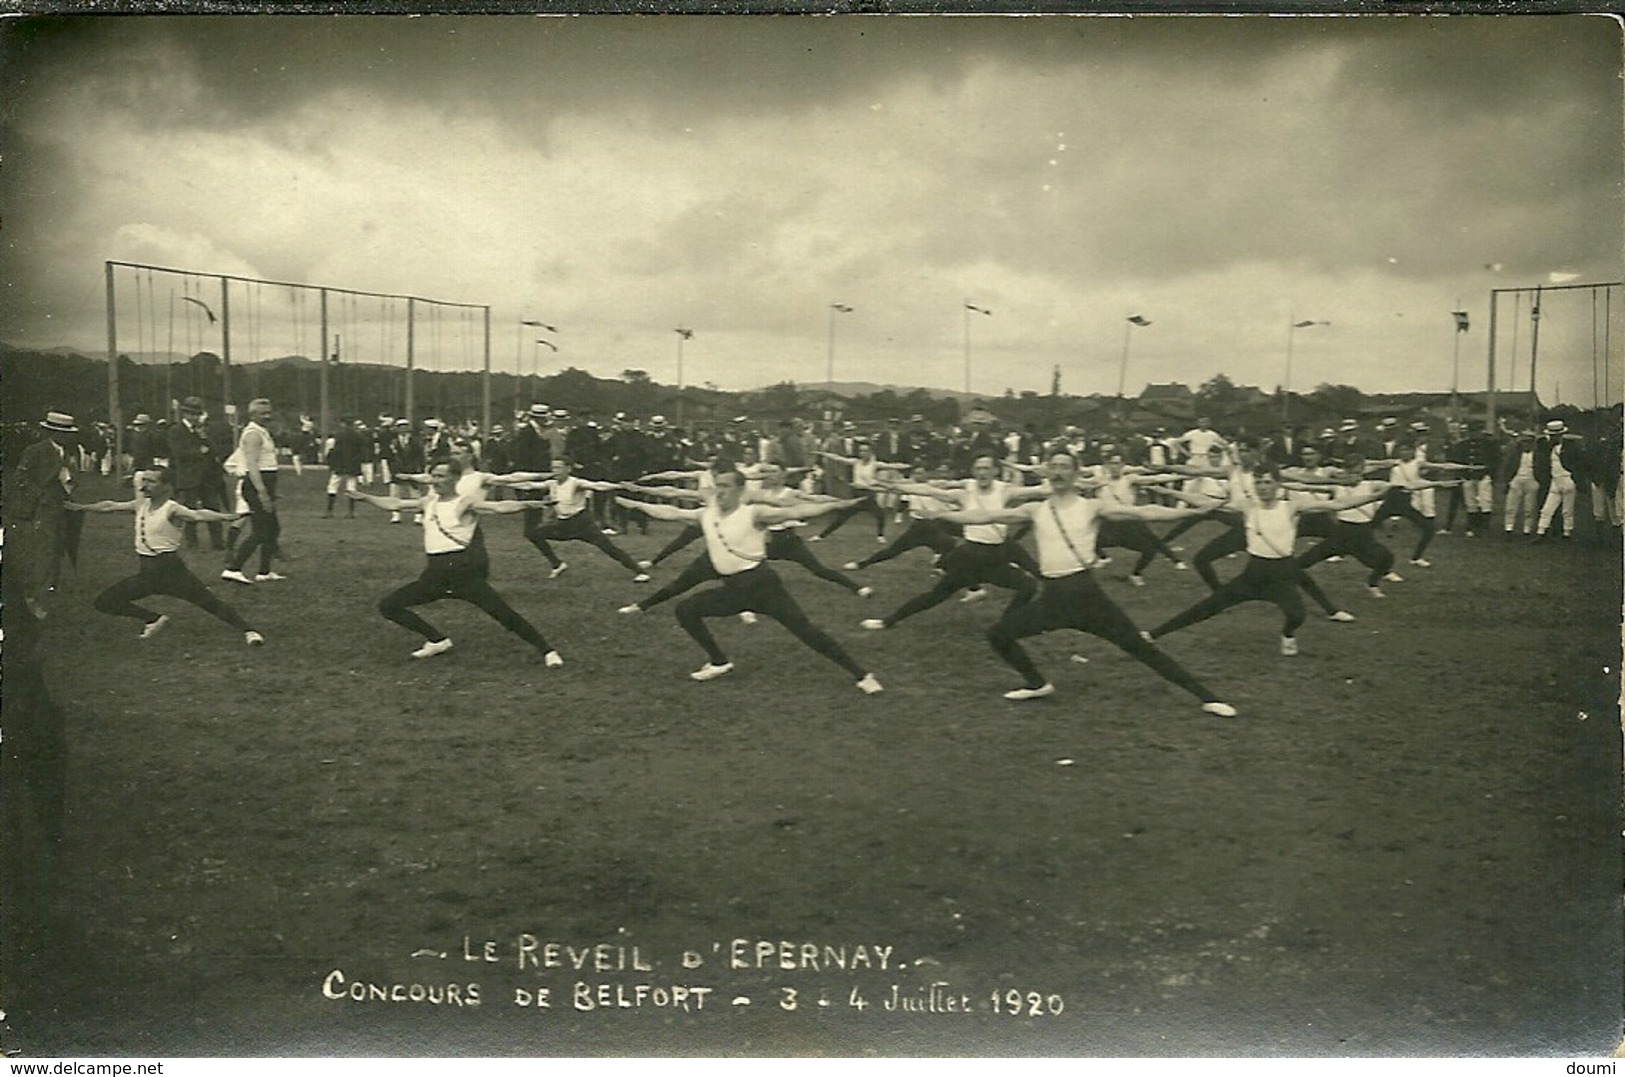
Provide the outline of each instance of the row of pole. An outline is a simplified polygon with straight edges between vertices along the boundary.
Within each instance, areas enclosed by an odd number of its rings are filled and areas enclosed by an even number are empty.
[[[339,339],[330,335],[328,294],[403,300],[407,303],[407,326],[405,410],[408,417],[415,413],[415,305],[423,303],[483,311],[482,424],[489,429],[491,416],[491,308],[487,305],[458,303],[397,294],[372,292],[217,274],[199,274],[167,267],[109,260],[105,263],[107,318],[109,419],[114,431],[116,451],[123,453],[124,424],[119,396],[119,374],[115,269],[122,268],[187,276],[216,277],[220,280],[221,388],[223,404],[232,404],[231,377],[231,282],[317,290],[320,297],[320,331],[323,353],[318,364],[320,383],[320,429],[324,434],[331,430],[330,367],[339,361]]]

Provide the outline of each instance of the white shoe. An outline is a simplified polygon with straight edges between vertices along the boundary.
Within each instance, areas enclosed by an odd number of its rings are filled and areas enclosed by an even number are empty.
[[[422,513],[417,513],[419,514],[414,514],[413,521],[413,525],[421,525],[423,518]]]
[[[708,681],[722,676],[732,671],[734,665],[730,662],[719,665],[708,663],[690,674],[691,679],[698,681]]]
[[[1174,568],[1181,571],[1188,570],[1188,565],[1182,561],[1175,561]]]
[[[1384,580],[1391,582],[1403,582],[1403,578],[1396,573],[1390,572],[1383,577]]]
[[[1019,688],[1003,693],[1003,698],[1015,701],[1028,700],[1046,697],[1052,695],[1055,690],[1053,684],[1047,683],[1035,688]]]
[[[1336,555],[1325,558],[1326,563],[1340,563],[1344,558],[1340,555]]]
[[[875,540],[877,544],[883,545],[888,541],[885,536],[881,535],[877,535]]]
[[[257,574],[255,578],[255,582],[262,582],[283,581],[289,577],[273,571],[268,573]]]
[[[617,612],[620,614],[638,614],[644,612],[641,606],[634,603],[618,608]]]
[[[1434,532],[1438,535],[1450,535],[1452,532],[1448,529],[1439,529]]]
[[[1088,664],[1091,660],[1086,656],[1079,653],[1075,653],[1070,656],[1070,661],[1077,664]]]
[[[849,561],[842,566],[843,570],[848,572],[859,571],[861,567],[856,561]]]
[[[873,674],[869,673],[856,683],[860,691],[867,695],[873,695],[883,691],[883,687]]]
[[[654,566],[652,561],[648,560],[641,560],[637,562],[637,566],[639,569],[646,570],[650,569]]]
[[[1131,584],[1136,587],[1143,587],[1147,584],[1142,576],[1138,574],[1132,574],[1127,578]]]
[[[746,625],[754,625],[758,623],[759,619],[755,613],[751,611],[744,611],[739,614],[739,620]]]
[[[1381,599],[1387,597],[1379,586],[1368,586],[1368,592],[1371,597]]]
[[[427,641],[417,649],[411,652],[412,657],[421,659],[435,656],[449,651],[452,647],[452,641],[448,638],[437,641]]]
[[[244,633],[245,642],[248,646],[253,647],[262,646],[265,642],[264,637],[257,631],[250,630]]]
[[[401,517],[399,512],[392,512],[388,522],[391,524],[397,524],[401,522]]]
[[[884,630],[887,626],[884,620],[880,619],[866,619],[860,622],[860,627],[866,630]]]
[[[824,541],[824,536],[820,534],[811,536],[806,540],[811,543]]]
[[[1290,657],[1299,655],[1299,646],[1297,640],[1292,637],[1282,637],[1280,644],[1280,653],[1284,656]]]
[[[632,582],[637,583],[643,583],[650,582],[651,576],[645,572],[641,572],[633,577]]]
[[[548,668],[559,668],[564,665],[564,661],[561,655],[556,650],[547,652],[544,656],[544,665]]]
[[[870,598],[874,593],[874,588],[871,586],[862,586],[855,592],[858,597],[863,598]]]
[[[254,581],[242,572],[228,569],[221,572],[220,579],[235,582],[247,585],[252,585]]]
[[[1146,643],[1154,645],[1156,641],[1155,639],[1148,630],[1143,630],[1139,632],[1140,638]]]
[[[140,633],[140,638],[144,639],[153,637],[163,630],[169,623],[170,619],[168,615],[161,615],[153,621],[145,624]]]
[[[602,528],[601,533],[606,536],[614,536],[618,535],[618,530],[611,528]]]
[[[562,562],[552,569],[549,574],[549,579],[556,579],[566,571],[569,566],[567,563]]]
[[[1431,567],[1431,562],[1424,559],[1416,558],[1412,558],[1409,563],[1415,566],[1424,568]]]
[[[975,588],[966,592],[960,599],[961,604],[968,604],[980,601],[989,597],[988,591],[984,588]]]
[[[1110,564],[1112,559],[1108,556],[1097,556],[1096,563],[1098,565],[1106,565]]]
[[[1357,620],[1353,614],[1345,610],[1338,610],[1328,615],[1328,619],[1333,621],[1346,623]]]
[[[1202,710],[1206,713],[1221,717],[1234,717],[1238,713],[1235,707],[1222,702],[1215,701],[1202,704]]]

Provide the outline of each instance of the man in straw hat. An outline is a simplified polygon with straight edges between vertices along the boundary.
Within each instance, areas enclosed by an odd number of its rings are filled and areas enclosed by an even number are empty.
[[[219,511],[224,508],[223,497],[224,490],[222,462],[216,455],[205,427],[206,413],[201,397],[188,396],[180,404],[180,421],[168,429],[168,456],[174,479],[176,500],[187,508]],[[225,548],[220,520],[208,520],[207,524],[212,548],[219,551]],[[186,520],[183,531],[186,549],[198,548],[197,522]]]
[[[36,618],[46,617],[44,599],[58,584],[63,555],[75,561],[82,518],[69,515],[64,507],[73,489],[79,431],[72,414],[50,410],[39,426],[45,435],[22,452],[6,497],[8,548],[14,580],[20,581],[27,606]]]
[[[1543,437],[1537,442],[1534,460],[1536,481],[1547,490],[1540,512],[1535,541],[1545,541],[1555,517],[1560,510],[1563,518],[1563,537],[1573,537],[1578,484],[1576,476],[1583,476],[1583,448],[1579,436],[1569,433],[1564,421],[1555,419],[1545,423]]]

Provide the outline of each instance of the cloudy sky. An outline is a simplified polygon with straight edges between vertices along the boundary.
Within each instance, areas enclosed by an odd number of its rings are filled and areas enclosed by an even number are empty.
[[[608,377],[634,367],[675,383],[679,326],[695,331],[683,348],[685,381],[736,388],[824,379],[833,330],[835,378],[963,387],[968,314],[972,386],[981,393],[1047,388],[1057,365],[1065,392],[1115,392],[1127,341],[1129,393],[1151,380],[1199,383],[1218,372],[1271,389],[1284,379],[1291,322],[1325,321],[1292,333],[1292,387],[1346,381],[1370,390],[1449,389],[1453,347],[1460,343],[1463,389],[1484,386],[1490,288],[1622,279],[1621,38],[1616,23],[1596,17],[1089,18],[1057,17],[120,18],[7,24],[1,37],[0,342],[106,350],[104,259],[491,305],[495,368],[577,366]],[[1541,396],[1588,404],[1607,320],[1614,381],[1625,375],[1625,293],[1611,303],[1586,291],[1546,295],[1538,365]],[[187,277],[121,275],[120,349],[213,346]],[[279,289],[242,289],[232,297],[234,357],[316,351],[315,303]],[[404,353],[404,315],[387,303],[333,301],[348,357]],[[418,319],[419,361],[430,367],[479,361],[479,320],[450,310]],[[1532,328],[1527,303],[1502,297],[1499,366],[1527,387]],[[534,344],[520,317],[551,322],[557,354]],[[1449,314],[1459,301],[1473,328],[1458,340]]]

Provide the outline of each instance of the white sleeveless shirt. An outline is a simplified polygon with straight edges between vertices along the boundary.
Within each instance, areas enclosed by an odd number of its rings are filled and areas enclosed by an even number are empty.
[[[1075,574],[1093,566],[1097,558],[1096,541],[1099,524],[1099,501],[1079,497],[1064,506],[1052,498],[1032,504],[1026,510],[1033,519],[1040,572],[1045,578],[1058,578]]]
[[[270,432],[257,422],[250,421],[243,429],[239,442],[239,449],[243,450],[244,466],[249,470],[265,472],[279,470],[274,440]],[[250,431],[257,432],[260,438],[260,450],[254,459],[250,460],[244,446],[244,441]]]
[[[181,528],[172,517],[178,504],[172,500],[167,500],[161,505],[154,507],[149,500],[144,499],[137,505],[134,529],[136,553],[143,556],[153,556],[178,550],[181,546],[182,534]]]
[[[709,557],[715,570],[723,576],[735,575],[753,568],[765,561],[765,532],[757,525],[754,507],[748,504],[741,504],[731,513],[724,515],[714,503],[705,506],[700,513],[699,522],[703,532]]]
[[[1278,498],[1274,505],[1268,506],[1259,501],[1249,501],[1243,510],[1247,551],[1249,555],[1264,559],[1279,560],[1292,557],[1297,531],[1297,508],[1284,498]]]
[[[424,501],[423,523],[425,552],[430,555],[449,553],[465,549],[474,541],[477,519],[472,512],[470,498],[459,496],[446,500],[431,491]]]
[[[1008,484],[995,479],[985,493],[980,489],[975,479],[970,479],[965,482],[964,491],[967,496],[962,500],[965,508],[997,512],[1005,510]],[[966,541],[989,545],[1000,545],[1007,539],[1008,527],[1003,524],[968,524],[963,528]]]

